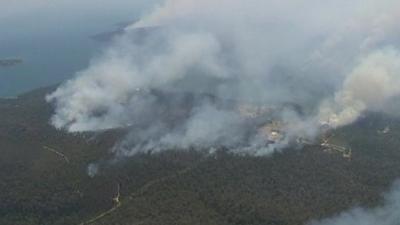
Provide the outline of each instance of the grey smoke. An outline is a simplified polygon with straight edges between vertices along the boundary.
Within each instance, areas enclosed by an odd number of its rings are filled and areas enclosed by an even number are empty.
[[[374,52],[365,57],[361,61],[346,78],[341,89],[335,95],[334,101],[326,102],[321,105],[320,117],[326,120],[332,127],[342,126],[354,122],[366,109],[378,111],[385,107],[385,103],[400,95],[400,56],[399,52],[392,48],[388,48]]]
[[[291,143],[298,137],[311,139],[316,136],[321,125],[326,124],[334,128],[352,123],[367,110],[384,111],[385,105],[400,94],[399,75],[399,52],[400,29],[396,26],[400,16],[400,2],[393,0],[367,0],[324,2],[313,0],[280,1],[276,0],[236,0],[203,1],[187,0],[167,0],[164,4],[156,7],[154,11],[125,29],[125,33],[115,39],[113,45],[92,61],[91,65],[46,98],[56,106],[56,111],[51,121],[55,127],[73,132],[89,131],[123,127],[131,127],[131,133],[115,147],[117,154],[130,155],[142,151],[160,151],[171,148],[185,149],[191,147],[210,149],[225,146],[236,152],[256,154],[268,154]],[[272,119],[282,120],[282,129],[286,135],[280,141],[267,144],[260,129]],[[254,120],[246,118],[240,111],[241,104],[251,104],[254,109],[268,107],[273,111],[272,117],[262,117]],[[144,34],[137,30],[148,30]]]
[[[98,174],[99,170],[99,166],[97,164],[93,163],[89,164],[87,168],[87,172],[88,176],[92,178],[96,176]]]
[[[354,208],[350,210],[343,212],[336,216],[331,218],[324,219],[320,221],[314,221],[309,223],[309,225],[398,225],[400,220],[400,183],[396,182],[391,191],[385,195],[385,199],[384,204],[375,208],[370,209],[364,208]]]

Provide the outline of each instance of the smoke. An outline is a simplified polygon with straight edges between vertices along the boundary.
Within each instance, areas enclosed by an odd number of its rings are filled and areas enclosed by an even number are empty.
[[[382,111],[390,100],[399,94],[398,86],[399,57],[398,48],[400,32],[396,25],[400,14],[400,2],[392,0],[361,0],[351,1],[339,0],[331,3],[314,0],[279,1],[241,0],[196,1],[192,0],[168,0],[137,22],[126,28],[124,34],[114,39],[113,44],[91,62],[87,69],[78,73],[75,78],[65,83],[46,99],[55,104],[56,110],[51,122],[55,127],[73,132],[89,131],[125,127],[130,127],[131,133],[114,147],[117,155],[131,155],[141,151],[160,151],[171,148],[186,149],[192,147],[203,149],[226,147],[236,152],[256,154],[267,154],[293,143],[300,138],[313,139],[318,133],[321,125],[326,124],[333,128],[343,126],[353,122],[368,110]]]
[[[370,209],[360,208],[355,208],[341,214],[335,217],[309,223],[311,225],[356,225],[354,224],[363,225],[397,225],[400,220],[400,216],[399,212],[400,208],[400,183],[396,181],[396,183],[392,189],[389,193],[385,195],[385,200],[383,205],[375,208]]]
[[[99,170],[99,166],[96,164],[92,163],[90,164],[89,164],[87,168],[87,172],[88,176],[92,178],[96,176],[98,174]]]
[[[352,123],[366,110],[380,111],[385,105],[389,101],[400,94],[400,54],[394,49],[390,48],[374,52],[365,57],[361,61],[346,78],[341,89],[335,95],[334,100],[323,103],[321,107],[321,112],[320,117],[325,119],[331,126],[336,127]]]

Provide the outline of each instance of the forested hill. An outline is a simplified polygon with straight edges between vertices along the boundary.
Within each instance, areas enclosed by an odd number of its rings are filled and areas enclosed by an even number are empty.
[[[370,114],[353,125],[334,131],[335,140],[351,148],[351,158],[346,158],[339,152],[329,151],[318,145],[306,146],[302,149],[288,149],[268,157],[239,156],[233,155],[222,149],[214,155],[207,155],[195,150],[180,151],[172,150],[157,154],[141,154],[117,163],[111,163],[109,150],[125,131],[119,130],[96,133],[70,134],[56,130],[48,124],[53,108],[44,101],[44,95],[54,88],[44,88],[23,95],[15,99],[0,99],[0,225],[47,225],[102,224],[106,225],[159,224],[224,225],[255,224],[294,225],[303,224],[312,219],[330,216],[354,206],[373,206],[380,203],[381,195],[400,174],[400,121],[387,115]],[[87,166],[93,162],[101,162],[99,174],[92,178],[87,175]]]

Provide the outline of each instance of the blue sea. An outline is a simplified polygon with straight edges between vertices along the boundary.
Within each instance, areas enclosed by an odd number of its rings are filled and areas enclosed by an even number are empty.
[[[99,44],[87,37],[77,38],[65,38],[52,39],[54,38],[36,40],[31,39],[11,41],[5,45],[0,46],[0,58],[20,58],[24,63],[9,67],[0,67],[0,96],[5,97],[11,97],[35,88],[46,86],[59,83],[73,76],[76,72],[85,68],[88,64],[90,59],[100,47]]]
[[[77,72],[86,68],[92,58],[104,47],[104,44],[94,40],[90,37],[99,33],[112,31],[118,28],[118,23],[127,23],[137,20],[143,12],[148,12],[158,0],[134,1],[118,0],[114,2],[106,2],[90,1],[83,3],[74,0],[70,1],[56,1],[49,5],[42,5],[41,9],[36,9],[36,4],[16,4],[18,9],[11,13],[1,9],[11,4],[6,2],[0,2],[0,60],[14,58],[22,59],[24,63],[9,67],[0,67],[0,97],[12,97],[33,89],[60,83],[74,76]]]

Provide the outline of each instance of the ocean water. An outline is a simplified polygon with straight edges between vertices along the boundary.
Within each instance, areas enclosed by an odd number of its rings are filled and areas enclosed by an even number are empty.
[[[97,42],[90,38],[90,33],[86,32],[75,32],[72,30],[66,30],[63,32],[54,31],[53,34],[50,29],[45,35],[25,34],[23,33],[5,38],[5,40],[1,40],[0,45],[0,59],[9,58],[19,58],[23,60],[23,63],[8,67],[0,67],[0,97],[11,97],[30,90],[59,83],[74,76],[76,72],[82,70],[87,67],[92,57],[102,48],[102,44]],[[99,31],[108,28],[98,28]],[[91,32],[96,32],[94,28]]]
[[[17,41],[0,46],[0,58],[21,58],[24,63],[9,67],[0,67],[0,96],[5,97],[14,96],[32,89],[59,83],[73,76],[78,71],[86,68],[91,58],[100,47],[99,44],[87,37],[77,38],[64,38],[60,37],[55,39],[51,38],[47,39],[33,40],[28,38],[24,44],[24,40]]]
[[[23,59],[23,63],[10,67],[0,67],[0,97],[12,97],[33,89],[60,83],[74,76],[77,72],[86,68],[91,58],[104,48],[104,44],[93,40],[91,36],[101,33],[116,30],[116,24],[123,22],[131,22],[137,20],[142,14],[151,10],[157,2],[162,2],[162,0],[139,0],[135,1],[119,0],[111,1],[96,0],[80,1],[74,0],[44,1],[40,3],[34,0],[28,0],[21,2],[0,1],[0,59],[17,58]]]

